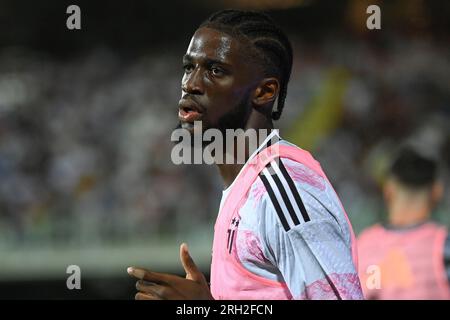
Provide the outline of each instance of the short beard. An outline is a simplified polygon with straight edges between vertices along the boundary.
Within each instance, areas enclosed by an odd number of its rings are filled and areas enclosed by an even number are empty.
[[[229,129],[235,130],[240,129],[245,129],[249,118],[251,109],[248,105],[248,99],[249,95],[246,95],[231,111],[220,118],[217,123],[216,127],[225,137],[226,130]]]
[[[210,125],[211,126],[202,127],[202,135],[206,130],[214,128],[217,129],[221,132],[223,137],[225,137],[227,129],[235,130],[240,129],[245,129],[251,113],[251,109],[248,104],[249,93],[241,99],[241,101],[231,111],[224,115],[218,120],[216,124]],[[204,148],[214,141],[202,141],[202,147]],[[174,130],[182,129],[181,122],[180,121]],[[192,147],[194,146],[194,139],[190,139]],[[182,141],[174,141],[174,145],[179,143]]]

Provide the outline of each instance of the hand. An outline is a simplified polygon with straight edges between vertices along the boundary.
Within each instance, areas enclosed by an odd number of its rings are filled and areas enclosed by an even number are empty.
[[[130,275],[139,279],[136,284],[138,292],[135,297],[136,300],[202,300],[213,299],[208,285],[204,275],[199,270],[189,254],[187,246],[184,242],[180,247],[180,259],[186,274],[185,278],[170,274],[153,272],[142,268],[129,267],[127,270]]]

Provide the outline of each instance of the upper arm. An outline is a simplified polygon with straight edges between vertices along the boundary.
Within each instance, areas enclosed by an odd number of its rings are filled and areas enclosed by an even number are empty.
[[[359,283],[359,279],[352,260],[350,237],[329,212],[327,208],[320,202],[320,198],[303,191],[295,181],[295,190],[290,191],[298,193],[303,206],[302,210],[291,210],[298,202],[287,204],[291,197],[282,196],[283,190],[273,190],[288,185],[265,182],[266,188],[271,188],[262,200],[267,202],[265,216],[264,242],[266,254],[277,267],[282,275],[294,298],[325,299],[347,299],[362,298],[361,288]],[[278,197],[271,196],[270,192],[277,193]],[[297,224],[292,215],[297,214]],[[308,220],[303,213],[305,210]],[[284,190],[285,194],[289,190]]]
[[[362,298],[362,294],[358,276],[354,267],[350,249],[346,244],[339,229],[332,220],[313,221],[301,226],[297,226],[286,233],[279,224],[266,235],[265,242],[267,253],[279,270],[294,298],[299,299],[349,299]]]

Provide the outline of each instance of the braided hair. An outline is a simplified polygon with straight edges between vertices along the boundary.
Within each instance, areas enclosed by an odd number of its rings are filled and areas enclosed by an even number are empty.
[[[200,25],[200,27],[207,27],[224,32],[234,37],[247,39],[256,50],[257,57],[260,58],[265,76],[275,76],[279,78],[280,84],[280,89],[277,110],[272,111],[272,119],[277,120],[280,118],[284,105],[287,92],[287,87],[291,73],[293,56],[292,47],[286,35],[268,15],[260,12],[246,11],[227,9],[215,13]]]

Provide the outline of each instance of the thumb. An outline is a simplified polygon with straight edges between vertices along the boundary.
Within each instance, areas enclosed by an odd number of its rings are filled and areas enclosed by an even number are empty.
[[[188,279],[199,282],[200,281],[206,281],[202,273],[201,273],[191,257],[188,251],[188,247],[186,243],[182,243],[180,247],[180,259],[182,263],[184,269],[186,273],[186,279]]]

